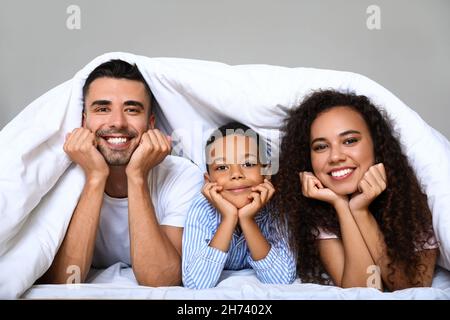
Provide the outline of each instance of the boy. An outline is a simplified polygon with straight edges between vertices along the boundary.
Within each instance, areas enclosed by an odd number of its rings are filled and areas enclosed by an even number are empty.
[[[207,173],[205,173],[205,182],[201,195],[195,199],[188,213],[183,238],[182,262],[183,282],[186,287],[200,289],[214,287],[224,269],[235,270],[253,267],[259,280],[265,283],[285,284],[294,282],[296,271],[295,260],[288,247],[285,235],[274,221],[266,205],[276,191],[270,181],[270,177],[262,174],[265,166],[261,163],[265,156],[264,141],[252,130],[243,124],[232,122],[217,129],[207,142],[206,147]]]

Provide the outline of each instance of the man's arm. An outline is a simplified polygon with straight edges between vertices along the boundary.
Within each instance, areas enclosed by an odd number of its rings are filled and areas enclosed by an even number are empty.
[[[160,226],[157,220],[155,211],[151,197],[149,193],[148,183],[146,179],[129,177],[128,178],[129,223],[130,239],[130,252],[132,267],[136,278],[139,284],[154,287],[160,286],[177,285],[181,285],[181,242],[183,229],[181,228],[166,226]]]
[[[150,170],[163,161],[170,152],[170,140],[157,129],[150,129],[142,135],[140,144],[134,152],[126,169],[128,188],[130,247],[130,254],[133,271],[139,284],[149,286],[181,285],[181,250],[182,228],[160,226],[157,219],[147,180]]]
[[[90,130],[83,128],[77,128],[73,132],[68,134],[64,146],[64,150],[74,162],[81,166],[86,176],[86,181],[78,203],[73,215],[64,239],[49,269],[39,281],[42,283],[67,283],[68,278],[73,276],[73,272],[79,272],[79,281],[84,282],[89,271],[92,259],[103,196],[107,178],[109,174],[109,169],[103,157],[96,148],[95,139],[94,135]]]
[[[46,283],[62,284],[67,283],[68,278],[73,276],[73,272],[79,272],[80,278],[80,282],[84,282],[91,266],[95,242],[106,179],[88,180],[83,189],[80,199],[74,212],[64,239],[62,244],[57,253],[49,269],[39,282]]]

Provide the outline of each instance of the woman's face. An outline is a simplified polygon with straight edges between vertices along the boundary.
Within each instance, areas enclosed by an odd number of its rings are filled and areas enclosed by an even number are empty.
[[[357,190],[359,182],[365,173],[374,163],[374,153],[373,142],[369,130],[365,121],[360,114],[349,107],[343,106],[338,106],[321,113],[313,122],[311,128],[311,139],[310,143],[311,151],[311,161],[314,174],[321,181],[323,185],[340,195],[347,195],[352,194]]]

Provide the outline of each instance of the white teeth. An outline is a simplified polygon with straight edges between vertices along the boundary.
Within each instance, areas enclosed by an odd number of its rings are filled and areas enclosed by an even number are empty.
[[[341,177],[348,174],[354,170],[349,168],[347,169],[345,169],[337,171],[332,171],[331,174],[333,177]]]
[[[108,138],[107,141],[108,143],[115,144],[120,144],[125,143],[127,142],[127,138],[119,137],[115,138]]]

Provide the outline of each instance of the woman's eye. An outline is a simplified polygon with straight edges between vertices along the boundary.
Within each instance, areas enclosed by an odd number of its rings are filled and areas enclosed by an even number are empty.
[[[324,151],[322,150],[326,149],[327,145],[325,144],[317,144],[313,146],[313,150],[316,151]]]
[[[344,144],[348,145],[351,144],[355,143],[359,140],[356,138],[348,138],[350,139],[346,139],[344,142]]]

